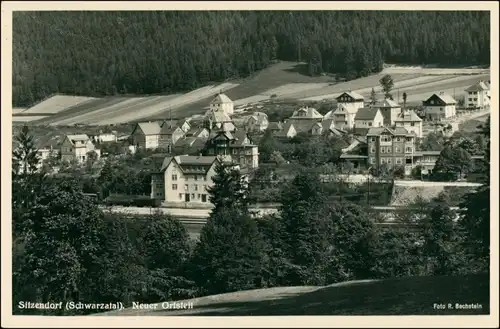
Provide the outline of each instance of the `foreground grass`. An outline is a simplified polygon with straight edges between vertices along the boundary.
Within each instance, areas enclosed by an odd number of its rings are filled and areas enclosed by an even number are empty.
[[[105,313],[98,315],[137,316],[200,315],[204,316],[213,315],[328,315],[466,315],[489,314],[489,277],[485,275],[468,275],[470,276],[414,277],[400,278],[377,281],[365,281],[349,282],[323,287],[287,287],[253,290],[199,298],[186,301],[193,303],[193,308],[186,310],[163,310],[160,303],[156,310],[135,310],[131,308],[121,311]],[[434,304],[447,304],[452,304],[454,309],[456,303],[463,304],[480,304],[483,308],[467,310],[450,309],[435,309]]]

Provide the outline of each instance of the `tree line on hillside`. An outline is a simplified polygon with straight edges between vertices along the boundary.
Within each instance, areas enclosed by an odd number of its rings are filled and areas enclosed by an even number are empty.
[[[381,71],[383,62],[407,64],[438,63],[450,65],[490,64],[490,18],[488,12],[461,11],[433,12],[404,11],[220,11],[184,12],[180,11],[114,12],[16,12],[13,16],[13,106],[28,106],[53,93],[64,93],[93,96],[121,94],[144,94],[183,91],[199,87],[210,82],[248,76],[278,60],[307,62],[309,74],[336,73],[350,79]]]
[[[20,147],[13,155],[13,198],[12,203],[13,245],[13,314],[35,314],[68,315],[83,314],[83,310],[25,310],[17,307],[19,301],[46,302],[50,301],[111,302],[122,301],[126,307],[133,302],[159,302],[250,289],[282,286],[323,285],[349,280],[432,275],[454,275],[489,271],[489,136],[484,129],[488,144],[483,187],[466,195],[458,213],[451,209],[442,195],[431,201],[418,201],[410,211],[399,215],[399,219],[414,229],[385,229],[375,225],[372,214],[367,209],[344,200],[332,202],[328,199],[317,174],[306,171],[300,172],[282,187],[280,214],[255,219],[249,209],[249,188],[239,171],[224,165],[217,166],[213,186],[207,191],[214,206],[197,242],[189,241],[187,231],[180,222],[167,215],[153,213],[142,220],[108,212],[99,208],[96,202],[84,195],[77,178],[48,176],[34,170],[39,160],[28,130],[18,136]]]

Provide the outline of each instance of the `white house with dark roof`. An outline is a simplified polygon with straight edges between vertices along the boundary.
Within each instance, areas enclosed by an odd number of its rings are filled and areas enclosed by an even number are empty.
[[[158,142],[158,147],[166,150],[169,152],[171,152],[173,145],[180,139],[185,136],[185,132],[182,128],[175,124],[169,121],[164,121],[161,126]]]
[[[86,162],[89,152],[94,151],[99,159],[100,155],[100,150],[96,149],[89,136],[85,134],[79,134],[75,135],[66,135],[61,144],[60,147],[61,160],[69,162],[75,160],[81,163]]]
[[[161,128],[160,123],[155,121],[156,122],[145,122],[137,123],[131,135],[133,144],[138,148],[147,149],[155,149],[159,147],[159,143],[160,135]]]
[[[207,188],[213,185],[212,177],[215,176],[215,171],[216,165],[221,161],[215,156],[192,156],[182,155],[184,156],[166,157],[164,160],[159,173],[152,174],[151,191],[151,198],[160,199],[165,202],[172,203],[209,204],[209,200]]]
[[[422,119],[412,110],[406,110],[398,114],[394,121],[395,123],[395,127],[401,127],[406,129],[409,133],[413,133],[419,138],[423,138],[423,128]]]
[[[222,93],[219,93],[210,103],[210,107],[209,111],[214,112],[222,112],[229,116],[233,114],[234,112],[234,104],[230,98],[226,95]]]
[[[466,96],[465,103],[466,107],[470,109],[484,109],[490,107],[490,90],[489,86],[482,80],[477,83],[465,89]]]
[[[396,102],[390,99],[384,99],[383,101],[374,105],[373,107],[378,108],[381,112],[384,118],[384,125],[387,126],[392,126],[394,125],[394,121],[398,115],[401,111],[401,105],[400,105]]]
[[[449,95],[443,92],[439,92],[441,93],[436,93],[429,97],[427,100],[423,101],[424,110],[425,116],[427,120],[438,121],[455,117],[456,115],[456,105],[457,103],[455,99]]]
[[[355,115],[354,132],[357,134],[361,134],[363,135],[367,133],[370,128],[375,127],[382,127],[384,123],[384,118],[381,112],[378,108],[360,108],[357,112],[356,117]]]

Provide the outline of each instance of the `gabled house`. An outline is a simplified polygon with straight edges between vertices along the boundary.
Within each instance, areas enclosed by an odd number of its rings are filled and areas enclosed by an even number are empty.
[[[380,103],[376,103],[373,107],[379,109],[384,119],[383,125],[389,127],[394,125],[394,121],[399,113],[401,113],[401,106],[396,102],[390,99],[385,99]]]
[[[185,137],[178,140],[174,145],[174,150],[177,154],[181,153],[186,154],[200,154],[203,150],[207,141],[207,137],[196,137],[190,136],[192,137]]]
[[[364,97],[358,93],[352,91],[348,91],[343,93],[336,98],[337,102],[337,108],[343,106],[344,110],[343,113],[350,113],[355,115],[359,109],[364,107]],[[348,126],[350,130],[354,127],[349,125],[349,121],[343,125]],[[339,129],[343,127],[338,126]],[[353,120],[351,124],[354,124]]]
[[[291,117],[286,121],[304,121],[319,122],[323,120],[323,115],[320,114],[315,108],[307,106],[300,108],[293,113]]]
[[[70,161],[75,160],[81,163],[86,162],[89,152],[94,151],[99,159],[100,155],[100,150],[96,149],[94,145],[87,134],[78,134],[76,135],[66,135],[61,144],[60,147],[61,160],[69,162]]]
[[[151,198],[160,199],[165,202],[182,204],[186,203],[191,204],[198,204],[209,203],[208,188],[214,184],[212,179],[215,175],[215,169],[220,160],[217,156],[189,156],[185,156],[165,157],[159,173],[152,174],[151,185]]]
[[[246,122],[245,127],[248,132],[261,132],[265,131],[268,127],[269,123],[268,119],[267,114],[260,112],[254,112],[253,114],[246,119]]]
[[[222,112],[229,116],[233,114],[234,112],[234,104],[230,98],[226,95],[222,93],[219,93],[210,103],[209,113],[210,112]]]
[[[454,98],[442,92],[439,93],[436,93],[429,97],[427,100],[423,101],[425,116],[427,120],[438,121],[455,117],[456,115],[456,106],[457,102]]]
[[[247,168],[254,169],[258,167],[258,161],[259,155],[258,150],[258,146],[253,143],[245,131],[240,129],[232,132],[221,130],[211,133],[207,142],[203,154],[209,156],[221,156],[224,160],[236,162],[243,168]]]
[[[422,119],[412,110],[406,110],[403,112],[399,113],[395,120],[395,127],[401,127],[406,129],[410,133],[414,133],[416,137],[421,138],[423,137],[423,130]]]
[[[477,83],[469,87],[465,90],[466,96],[465,102],[466,108],[471,109],[484,109],[490,107],[490,89],[487,83],[481,80]]]
[[[176,121],[176,126],[177,126],[182,129],[183,132],[186,133],[191,129],[191,126],[189,122],[189,119],[183,119],[177,122]]]
[[[160,124],[157,122],[140,122],[142,123],[137,123],[131,135],[132,140],[132,144],[138,148],[147,149],[155,149],[159,147],[159,140],[161,128]]]
[[[173,146],[180,138],[184,137],[185,133],[183,129],[179,126],[175,125],[168,121],[164,121],[161,127],[159,135],[158,147],[167,150],[167,153],[171,151]]]
[[[342,130],[353,129],[354,125],[354,121],[357,111],[358,110],[351,106],[347,107],[343,104],[339,104],[336,109],[332,110],[325,115],[324,119],[333,119],[336,128]]]
[[[284,125],[282,130],[276,133],[275,136],[281,138],[291,138],[295,137],[298,133],[304,133],[313,134],[313,126],[321,126],[320,122],[313,121],[309,121],[305,120],[303,121],[287,120]],[[319,128],[316,128],[316,132],[317,130]]]
[[[360,108],[356,114],[355,118],[354,129],[354,133],[362,135],[366,134],[370,128],[375,127],[382,127],[384,122],[384,118],[381,112],[378,108]]]

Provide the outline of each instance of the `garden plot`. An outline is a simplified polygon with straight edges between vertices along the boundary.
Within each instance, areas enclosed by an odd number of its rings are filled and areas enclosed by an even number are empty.
[[[168,115],[169,111],[188,104],[197,102],[201,99],[213,96],[214,98],[221,90],[224,92],[237,86],[237,84],[229,83],[222,83],[224,84],[207,86],[176,97],[162,104],[145,107],[133,113],[125,113],[122,115],[113,119],[100,121],[99,124],[105,124],[135,121],[148,117]]]
[[[60,95],[55,95],[31,107],[22,113],[29,114],[27,113],[39,114],[44,113],[48,114],[57,113],[76,105],[96,99],[92,97],[72,96]]]

